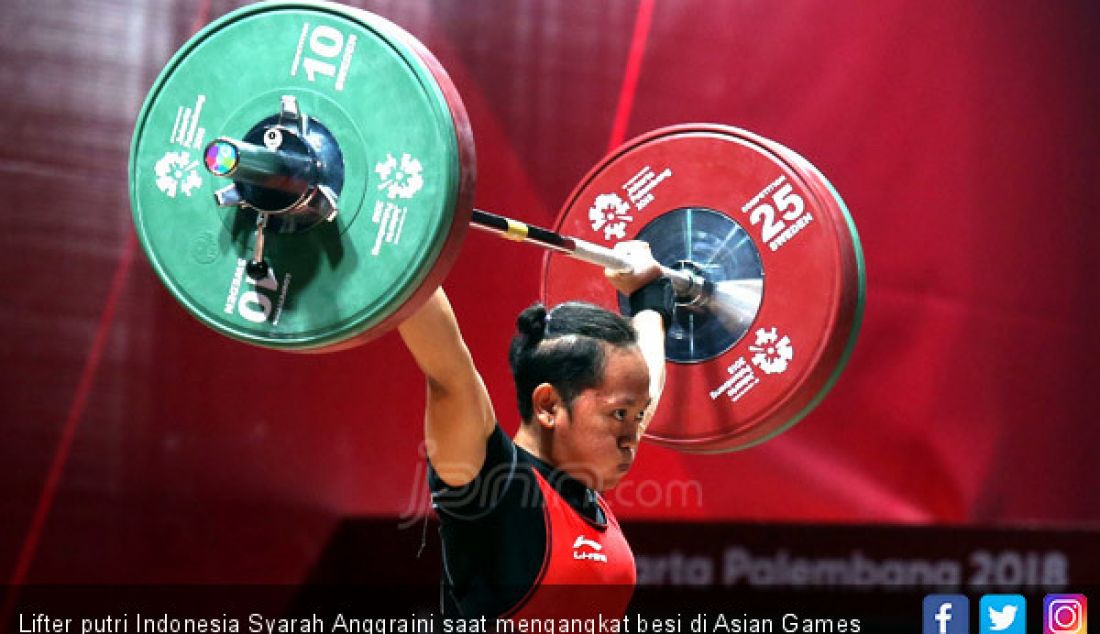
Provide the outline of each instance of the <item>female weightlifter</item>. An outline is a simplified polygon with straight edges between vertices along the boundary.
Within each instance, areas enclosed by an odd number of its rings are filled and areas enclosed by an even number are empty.
[[[442,289],[399,327],[400,334],[428,381],[425,433],[432,501],[440,521],[443,557],[443,612],[448,615],[532,618],[623,616],[635,582],[634,558],[616,520],[600,493],[618,484],[636,458],[641,435],[656,406],[664,381],[664,335],[674,307],[672,291],[644,242],[627,242],[615,247],[635,264],[631,273],[605,272],[610,283],[630,298],[630,320],[593,305],[570,301],[548,310],[538,303],[520,313],[509,353],[521,423],[513,439],[501,430],[487,391],[462,338],[455,316]]]

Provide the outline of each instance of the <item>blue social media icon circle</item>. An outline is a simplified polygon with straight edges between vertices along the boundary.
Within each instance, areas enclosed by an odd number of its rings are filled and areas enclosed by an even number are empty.
[[[987,594],[980,599],[978,621],[980,634],[1026,634],[1026,601],[1023,596],[1016,594]]]
[[[923,601],[922,618],[922,634],[969,634],[969,600],[965,595],[951,594],[932,594],[926,596]]]

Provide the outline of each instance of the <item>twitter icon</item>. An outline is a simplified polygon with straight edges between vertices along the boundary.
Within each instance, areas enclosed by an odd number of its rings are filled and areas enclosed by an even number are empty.
[[[979,634],[1026,634],[1026,600],[1022,595],[1014,594],[990,594],[982,596],[979,606]]]

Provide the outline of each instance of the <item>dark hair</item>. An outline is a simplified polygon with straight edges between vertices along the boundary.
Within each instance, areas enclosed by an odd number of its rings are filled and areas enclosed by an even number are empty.
[[[518,409],[523,421],[529,420],[533,412],[532,392],[540,383],[550,383],[559,393],[568,409],[581,391],[597,386],[602,378],[606,359],[604,343],[620,348],[637,344],[637,336],[630,323],[621,316],[595,305],[583,302],[568,302],[559,305],[548,312],[542,304],[536,303],[522,311],[517,319],[517,332],[510,345],[509,360],[516,388]]]

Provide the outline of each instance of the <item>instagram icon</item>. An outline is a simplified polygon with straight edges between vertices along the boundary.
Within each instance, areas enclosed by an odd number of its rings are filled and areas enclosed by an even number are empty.
[[[1044,597],[1043,606],[1044,634],[1087,634],[1087,609],[1086,596],[1079,594],[1051,594]]]

